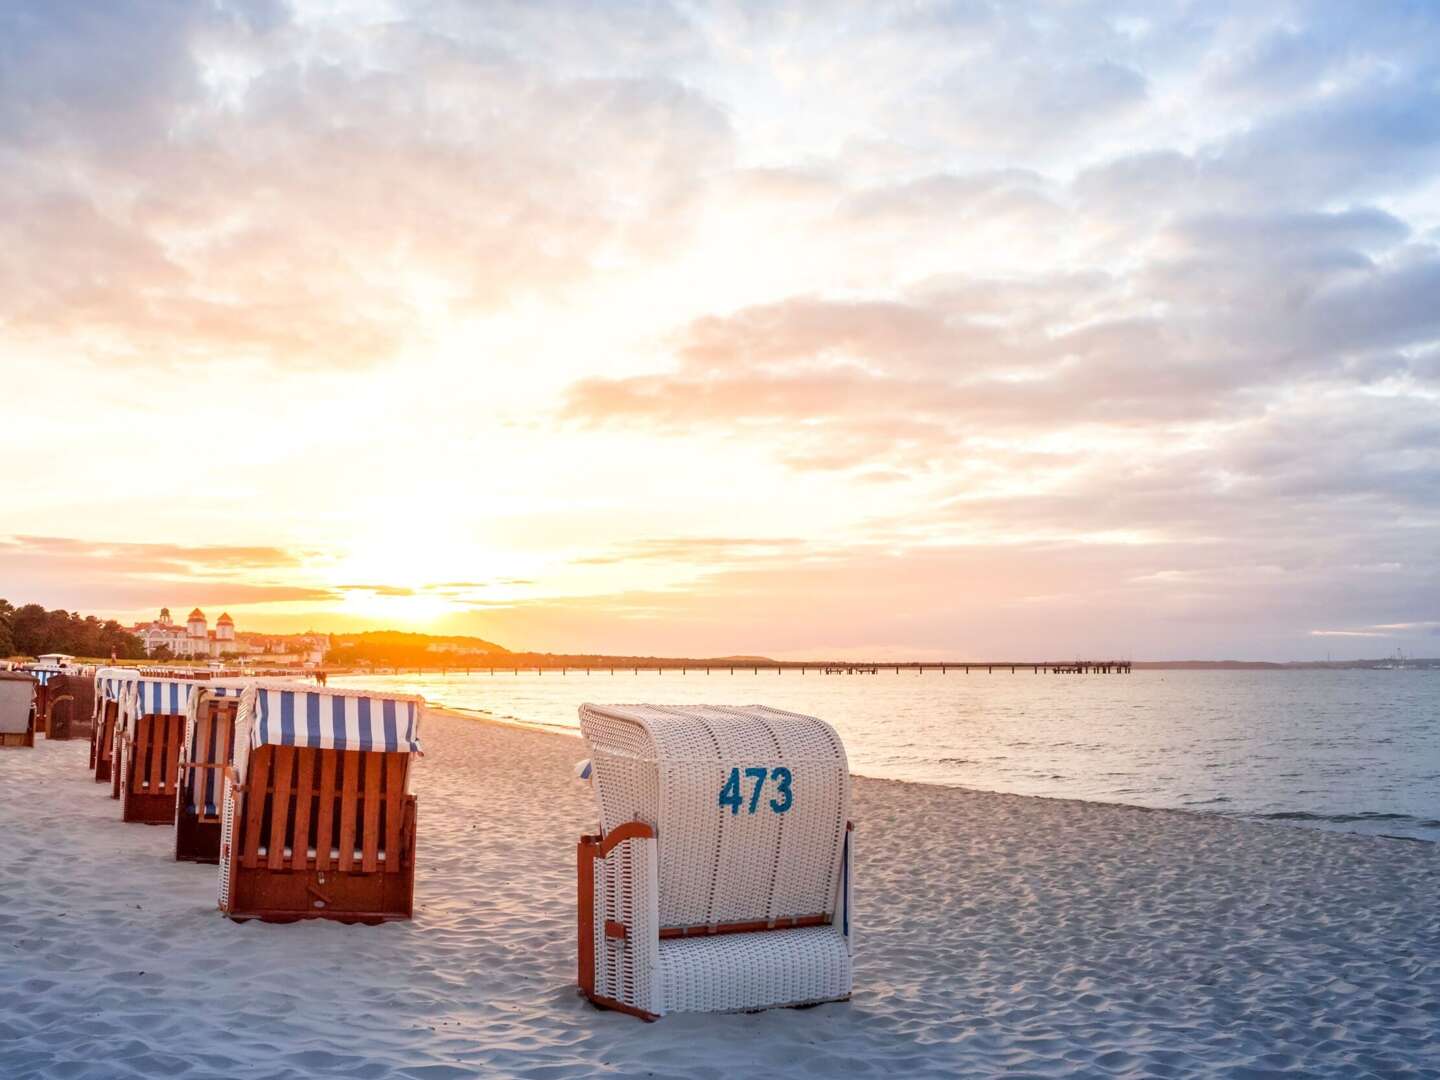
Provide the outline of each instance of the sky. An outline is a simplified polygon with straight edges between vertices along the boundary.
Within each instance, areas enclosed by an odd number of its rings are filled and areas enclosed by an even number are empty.
[[[782,657],[1315,659],[1440,652],[1440,2],[668,3],[232,0],[202,2],[9,0],[0,10],[0,597],[134,620],[199,606],[245,632],[395,628],[478,635],[516,649],[686,655],[761,653]]]

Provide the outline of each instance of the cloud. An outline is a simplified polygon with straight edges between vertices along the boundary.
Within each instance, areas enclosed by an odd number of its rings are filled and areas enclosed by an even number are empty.
[[[1218,192],[1279,205],[1339,198],[1363,198],[1425,180],[1440,161],[1440,94],[1429,77],[1398,80],[1378,77],[1349,92],[1315,99],[1222,139],[1201,154],[1202,178]]]
[[[951,225],[1018,219],[1028,224],[1041,225],[1054,222],[1062,211],[1046,193],[1047,183],[1044,177],[1030,170],[1003,169],[971,174],[939,173],[896,184],[873,187],[853,195],[840,212],[847,223],[923,219],[933,226],[942,222]]]
[[[111,572],[148,573],[193,569],[215,572],[290,567],[301,564],[304,555],[287,549],[266,546],[202,545],[96,541],[73,538],[17,535],[0,540],[0,556],[10,560],[41,559],[53,562],[98,563]]]
[[[415,590],[407,587],[384,585],[344,584],[335,587],[338,592],[360,592],[389,597],[401,597],[417,595]]]
[[[79,538],[22,536],[0,539],[0,594],[15,603],[34,602],[84,611],[131,612],[166,606],[235,606],[250,604],[336,601],[343,595],[334,589],[282,580],[302,567],[306,554],[276,547],[93,541]]]
[[[849,4],[818,19],[808,5],[543,4],[392,0],[379,15],[277,3],[55,5],[35,0],[0,11],[0,350],[99,375],[56,388],[28,359],[5,375],[51,410],[21,409],[13,452],[44,422],[112,446],[171,448],[159,378],[234,417],[260,418],[234,459],[202,463],[260,500],[279,537],[297,519],[340,550],[354,541],[352,500],[387,509],[429,494],[449,536],[524,538],[483,565],[529,567],[551,556],[565,586],[606,595],[546,602],[547,576],[475,578],[459,557],[424,594],[499,620],[532,645],[626,625],[629,643],[684,640],[801,649],[863,640],[1016,649],[1037,624],[1059,642],[1090,632],[1119,649],[1126,634],[1226,656],[1237,632],[1259,653],[1314,648],[1311,631],[1428,637],[1440,596],[1433,556],[1440,487],[1440,215],[1440,21],[1433,3],[1364,7],[1325,0],[1240,5],[1052,3]],[[377,584],[305,591],[315,551],[25,538],[0,543],[0,582],[89,604],[91,594],[146,604],[184,580],[220,598],[233,581],[303,603],[357,590],[402,599],[411,587]],[[68,533],[65,484],[24,496],[41,532]],[[142,540],[160,499],[155,492],[115,509],[116,534]],[[274,481],[331,472],[322,506]],[[363,442],[397,416],[412,451]],[[496,410],[524,398],[523,422],[504,428]],[[473,509],[447,495],[484,475]],[[403,362],[426,370],[405,392]]]
[[[683,536],[645,539],[627,542],[605,553],[577,558],[573,562],[578,565],[602,565],[639,561],[672,562],[693,562],[712,567],[730,561],[770,557],[795,558],[809,543],[798,538],[690,537]]]
[[[1053,58],[1029,57],[1013,63],[956,70],[941,96],[931,104],[934,120],[961,145],[978,144],[989,150],[1030,149],[1042,141],[1065,142],[1083,137],[1087,132],[1143,104],[1148,94],[1148,80],[1137,70],[1111,60],[1083,62],[1055,62]]]
[[[1427,632],[1433,635],[1440,631],[1440,623],[1432,619],[1408,622],[1379,624],[1361,629],[1310,630],[1311,636],[1324,637],[1384,638],[1411,635],[1417,632]]]
[[[724,114],[702,96],[665,76],[557,73],[532,54],[516,52],[476,20],[312,21],[268,10],[179,6],[171,19],[144,2],[64,15],[51,4],[24,5],[8,13],[10,66],[0,111],[0,154],[16,166],[0,172],[0,325],[11,338],[140,365],[244,360],[322,367],[362,367],[426,341],[443,317],[495,310],[526,296],[559,293],[592,275],[599,260],[664,253],[682,238],[706,169],[726,160],[730,134]]]

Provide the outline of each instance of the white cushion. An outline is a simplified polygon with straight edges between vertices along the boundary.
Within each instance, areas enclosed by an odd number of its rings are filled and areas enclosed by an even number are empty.
[[[660,1013],[683,1012],[740,1011],[831,1001],[849,997],[852,985],[851,959],[844,937],[834,925],[793,929],[665,939],[660,941],[656,977],[659,1000],[655,1003]]]

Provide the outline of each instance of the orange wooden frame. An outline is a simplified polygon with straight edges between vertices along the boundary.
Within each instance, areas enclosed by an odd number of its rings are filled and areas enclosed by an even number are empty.
[[[659,1017],[608,997],[596,994],[594,984],[595,960],[594,929],[594,862],[609,854],[617,845],[631,839],[647,839],[655,837],[655,830],[644,822],[629,822],[612,830],[609,836],[583,835],[577,846],[577,883],[578,983],[588,1000],[600,1007],[625,1013],[651,1022]],[[608,936],[624,938],[628,933],[623,925],[608,920],[605,929]]]

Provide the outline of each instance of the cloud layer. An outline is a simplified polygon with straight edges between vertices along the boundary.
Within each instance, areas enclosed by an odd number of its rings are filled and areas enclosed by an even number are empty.
[[[134,490],[99,524],[39,489],[0,547],[0,590],[78,606],[147,607],[187,574],[313,615],[354,600],[447,604],[452,621],[518,647],[714,651],[1035,649],[1060,656],[1100,646],[1207,655],[1315,656],[1339,642],[1423,650],[1440,599],[1440,84],[1440,14],[1433,5],[1013,3],[697,5],[475,4],[405,0],[340,14],[279,0],[195,5],[128,0],[86,9],[35,1],[0,12],[0,343],[9,384],[36,398],[22,416],[183,468],[161,448],[186,416],[221,409],[246,430],[214,465],[252,509],[233,548],[217,543],[223,500],[193,514]],[[399,542],[368,536],[372,507],[419,507],[449,547],[424,578]],[[311,557],[319,551],[340,576],[314,581]],[[75,489],[94,481],[74,466],[55,466]]]

